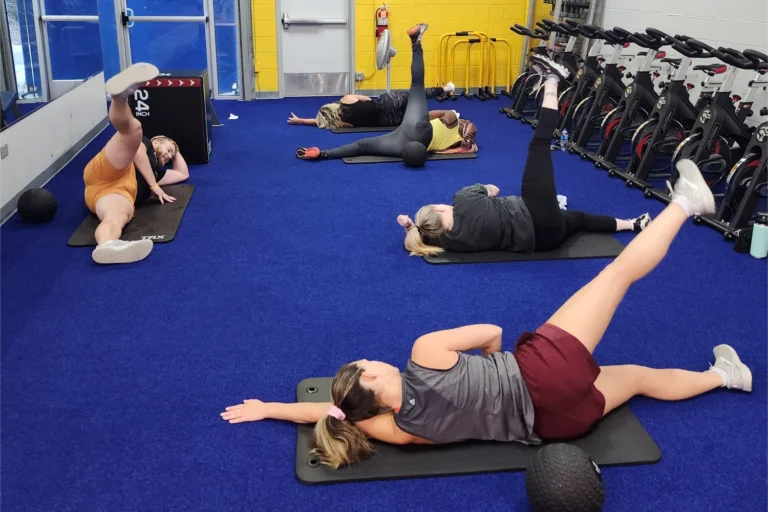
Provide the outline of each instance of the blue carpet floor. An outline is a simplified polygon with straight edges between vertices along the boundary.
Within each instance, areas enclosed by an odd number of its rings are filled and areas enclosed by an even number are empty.
[[[272,421],[231,426],[218,417],[223,408],[254,396],[269,401],[293,401],[297,382],[306,377],[332,375],[342,363],[365,357],[404,366],[412,342],[427,331],[486,321],[503,326],[505,347],[510,349],[521,331],[535,328],[607,263],[607,259],[480,265],[431,266],[406,254],[396,216],[430,202],[449,202],[457,189],[477,182],[497,184],[504,194],[517,194],[531,129],[496,113],[509,102],[458,101],[449,105],[477,123],[480,158],[470,161],[432,162],[422,171],[407,170],[400,164],[360,165],[296,160],[297,146],[332,146],[360,137],[285,125],[290,112],[309,118],[322,100],[305,100],[216,103],[223,126],[215,129],[213,162],[190,169],[196,190],[174,243],[157,245],[150,258],[136,265],[102,268],[91,261],[89,248],[69,248],[66,240],[84,218],[82,169],[111,133],[102,134],[47,185],[59,199],[59,211],[50,225],[26,226],[15,215],[2,228],[2,507],[8,511],[152,511],[357,510],[369,512],[444,510],[528,510],[523,472],[488,475],[306,487],[294,477],[295,426]],[[766,509],[766,263],[734,251],[715,231],[687,223],[660,267],[630,290],[595,356],[601,364],[631,363],[702,370],[709,366],[712,346],[724,342],[734,345],[755,374],[753,394],[722,390],[678,404],[635,398],[630,406],[660,446],[664,457],[657,465],[604,469],[608,511],[683,510],[747,511]],[[662,208],[577,158],[560,152],[554,154],[559,192],[569,198],[569,206],[626,218]]]

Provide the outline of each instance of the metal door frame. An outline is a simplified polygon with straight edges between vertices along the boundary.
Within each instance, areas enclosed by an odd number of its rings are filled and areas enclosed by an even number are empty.
[[[355,44],[356,40],[355,33],[355,0],[346,0],[348,11],[347,19],[349,51],[348,63],[349,71],[349,76],[347,94],[355,93]],[[277,44],[277,51],[278,91],[279,98],[285,98],[284,81],[284,76],[282,62],[283,41],[282,16],[282,0],[275,0],[276,16]]]
[[[118,40],[119,52],[121,60],[121,69],[125,69],[132,63],[130,45],[130,29],[135,22],[180,23],[205,23],[206,62],[209,75],[209,85],[214,99],[242,99],[244,87],[240,87],[240,95],[234,95],[220,96],[218,89],[218,78],[216,56],[215,23],[213,5],[213,0],[203,0],[203,15],[197,16],[135,16],[127,5],[130,0],[115,0],[116,16],[118,27]],[[236,9],[236,29],[240,32],[239,15],[239,9]],[[242,46],[239,51],[242,55]],[[240,72],[242,76],[242,64]]]
[[[256,98],[255,67],[255,60],[252,17],[252,4],[251,0],[238,0],[238,25],[240,52],[240,71],[241,91],[242,99],[248,101]]]
[[[4,90],[17,90],[15,70],[15,65],[13,59],[13,54],[8,21],[6,11],[4,0],[0,0],[0,45],[2,46],[0,58],[1,65],[0,68],[3,72],[3,79],[0,86]]]

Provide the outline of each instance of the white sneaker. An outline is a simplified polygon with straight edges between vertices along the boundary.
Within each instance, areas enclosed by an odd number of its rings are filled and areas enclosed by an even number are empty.
[[[159,75],[159,69],[154,65],[147,63],[136,63],[127,68],[111,78],[106,83],[106,90],[109,95],[113,97],[126,97],[133,93],[139,86],[156,77]]]
[[[715,212],[715,201],[712,193],[696,164],[692,161],[688,159],[682,159],[676,165],[679,175],[673,188],[667,180],[667,186],[671,192],[672,200],[679,196],[683,196],[687,198],[691,209],[691,213],[696,215],[711,214]]]
[[[96,263],[103,264],[133,263],[145,259],[151,252],[153,248],[153,240],[126,241],[120,240],[112,240],[96,247],[91,256]]]
[[[741,361],[736,352],[732,347],[726,344],[722,344],[717,346],[712,350],[715,357],[715,363],[713,366],[723,371],[726,375],[725,380],[725,384],[728,389],[736,389],[748,392],[752,392],[752,375],[750,369]]]
[[[566,79],[570,74],[567,68],[546,56],[536,54],[531,56],[530,60],[531,62],[531,66],[535,72],[545,79],[546,79],[548,75],[557,75],[561,81]]]
[[[652,221],[650,214],[647,212],[642,215],[634,219],[633,227],[633,231],[636,233],[642,232],[648,225]]]

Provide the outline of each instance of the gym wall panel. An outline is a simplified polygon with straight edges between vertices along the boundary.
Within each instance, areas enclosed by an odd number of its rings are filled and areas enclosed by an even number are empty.
[[[255,82],[257,92],[276,92],[279,88],[277,58],[276,6],[274,0],[252,0],[252,11],[253,35],[255,62]]]
[[[509,26],[516,23],[525,24],[528,5],[528,0],[475,0],[471,2],[464,0],[388,0],[389,25],[393,38],[393,46],[399,51],[392,61],[391,88],[396,89],[408,89],[410,85],[410,41],[405,31],[419,21],[429,22],[430,27],[423,40],[426,70],[425,79],[427,86],[443,85],[438,83],[437,66],[439,40],[443,34],[457,31],[470,30],[486,33],[490,36],[509,41],[511,48],[511,81],[517,76],[523,43],[523,39],[510,31]],[[380,91],[386,89],[386,70],[375,70],[375,12],[383,3],[379,0],[356,0],[355,6],[356,34],[356,71],[364,74],[366,78],[356,84],[357,91]],[[454,81],[458,89],[465,87],[466,44],[457,49]],[[504,45],[497,45],[496,74],[495,84],[502,87],[506,84],[507,54]],[[470,61],[470,87],[477,88],[480,76],[480,44],[472,46]]]
[[[0,198],[4,221],[6,214],[15,209],[15,197],[29,186],[38,186],[57,172],[86,143],[95,135],[94,131],[106,125],[107,111],[104,75],[102,71],[65,94],[51,101],[0,132],[0,144],[8,147],[8,156],[0,161]]]
[[[768,54],[768,2],[764,0],[737,0],[729,2],[722,2],[715,0],[647,0],[643,2],[637,2],[633,0],[604,0],[600,5],[596,18],[596,23],[607,28],[618,26],[630,31],[641,31],[650,26],[669,33],[687,35],[715,47],[721,46],[732,47],[739,51],[748,47]],[[756,74],[750,71],[740,71],[732,93],[744,96],[749,82],[754,79]],[[758,124],[767,118],[758,115],[759,110],[768,103],[768,97],[765,92],[761,91],[752,110],[755,114],[746,121],[751,125]],[[698,95],[699,87],[703,77],[690,80],[697,86],[692,92],[694,96]],[[663,48],[671,56],[680,56],[671,48]]]

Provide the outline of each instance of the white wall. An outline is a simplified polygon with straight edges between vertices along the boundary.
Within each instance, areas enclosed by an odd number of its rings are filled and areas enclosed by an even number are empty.
[[[41,107],[11,125],[0,133],[0,146],[8,145],[8,156],[0,161],[0,203],[4,207],[17,195],[75,146],[81,144],[82,139],[107,118],[107,107],[104,74],[100,72],[72,90]]]
[[[642,0],[604,0],[599,3],[599,10],[595,23],[607,29],[618,26],[632,32],[643,31],[649,26],[670,34],[687,35],[716,48],[722,46],[741,50],[749,48],[768,54],[768,0]],[[751,71],[740,71],[733,92],[745,96],[748,82],[755,78],[756,73]],[[767,94],[761,90],[753,107],[754,115],[747,121],[753,125],[767,119],[759,117],[759,111],[767,102]],[[670,47],[664,47],[669,56],[680,56]],[[716,63],[715,58],[700,63]],[[698,93],[698,87],[693,90],[694,99]],[[703,80],[699,77],[693,82],[697,84]]]

